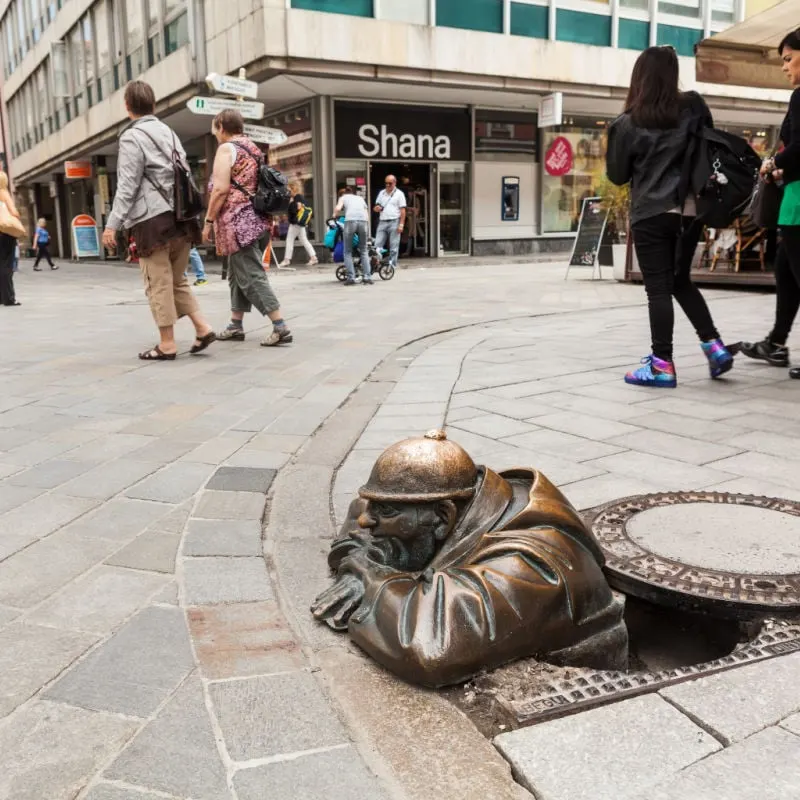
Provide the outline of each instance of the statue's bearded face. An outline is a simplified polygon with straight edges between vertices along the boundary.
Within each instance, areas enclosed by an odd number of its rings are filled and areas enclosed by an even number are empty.
[[[372,557],[390,566],[409,571],[420,571],[425,569],[433,559],[437,551],[439,542],[450,532],[447,516],[442,514],[442,503],[400,503],[370,500],[357,522],[361,528],[369,531],[373,539]]]

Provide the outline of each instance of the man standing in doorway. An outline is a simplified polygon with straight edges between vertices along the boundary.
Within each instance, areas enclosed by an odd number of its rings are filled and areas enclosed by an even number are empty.
[[[397,264],[401,235],[405,225],[406,215],[406,196],[397,186],[396,176],[390,175],[385,178],[385,187],[378,195],[374,211],[380,215],[375,241],[376,248],[380,251],[386,246],[387,238],[389,242],[389,254],[391,266],[396,268]]]

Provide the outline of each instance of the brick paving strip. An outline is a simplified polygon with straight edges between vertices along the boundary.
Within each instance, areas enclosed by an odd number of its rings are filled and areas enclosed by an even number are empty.
[[[631,392],[619,384],[619,369],[634,362],[645,330],[640,297],[632,287],[580,284],[564,287],[560,268],[529,275],[506,268],[484,277],[471,270],[409,275],[404,294],[372,311],[316,278],[285,279],[308,333],[322,343],[272,354],[240,349],[206,359],[176,361],[175,379],[135,368],[123,357],[109,361],[60,355],[59,372],[37,380],[37,349],[0,368],[23,384],[0,402],[0,584],[0,797],[4,800],[101,800],[307,798],[520,798],[528,796],[496,749],[443,698],[396,681],[308,615],[309,602],[329,581],[325,562],[334,520],[383,445],[445,422],[475,457],[501,467],[509,459],[542,467],[583,508],[636,490],[674,488],[686,469],[704,486],[797,496],[799,471],[776,467],[796,455],[789,438],[800,435],[800,417],[780,373],[743,368],[725,388],[710,390],[689,337],[680,338],[684,385],[668,397]],[[787,760],[800,729],[776,685],[762,715],[727,727],[690,697],[636,698],[666,704],[681,731],[700,738],[664,762],[686,781],[703,781],[702,764],[740,765],[736,750],[765,735],[765,751]],[[771,298],[719,295],[719,315],[756,327],[769,312]],[[104,345],[122,353],[132,344],[103,308],[71,343],[77,351],[108,329]],[[502,745],[518,776],[542,798],[580,797],[555,793],[539,771]],[[499,302],[510,317],[542,311],[557,315],[455,329],[497,316]],[[627,735],[623,705],[602,724],[613,741]],[[503,279],[526,283],[537,298],[510,301]],[[69,279],[83,291],[80,268],[53,292],[69,306]],[[112,383],[114,392],[94,397],[82,390],[91,381]],[[402,347],[403,342],[437,328],[453,330]],[[35,309],[31,324],[44,324],[56,314]],[[127,299],[114,276],[102,290]],[[206,301],[223,311],[223,291]],[[21,342],[35,335],[22,319]],[[648,769],[645,754],[629,770]],[[591,713],[552,725],[591,720]],[[597,348],[584,363],[588,340]]]

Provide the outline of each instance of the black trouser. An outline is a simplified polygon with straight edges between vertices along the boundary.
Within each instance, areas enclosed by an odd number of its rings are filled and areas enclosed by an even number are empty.
[[[779,247],[775,268],[776,292],[776,315],[774,328],[768,338],[774,345],[785,345],[800,307],[800,226],[785,226],[781,229],[782,241]]]
[[[676,299],[695,329],[701,341],[712,341],[719,338],[708,308],[700,292],[690,279],[691,265],[702,227],[693,220],[684,219],[684,234],[681,233],[681,218],[679,214],[665,213],[636,223],[633,227],[634,244],[648,299],[653,354],[660,359],[672,360],[673,348],[674,311],[672,297]]]
[[[37,257],[33,268],[37,268],[41,259],[44,258],[48,263],[51,267],[54,266],[52,259],[49,252],[49,243],[47,244],[38,244],[37,249]]]
[[[16,301],[13,279],[13,256],[9,258],[0,259],[0,305],[14,305]]]

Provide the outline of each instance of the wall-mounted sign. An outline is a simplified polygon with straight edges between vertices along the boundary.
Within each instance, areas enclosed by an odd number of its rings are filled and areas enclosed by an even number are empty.
[[[336,158],[347,158],[381,160],[435,161],[469,161],[471,155],[470,116],[466,110],[426,108],[385,105],[378,106],[360,103],[337,102],[335,108]]]
[[[75,217],[72,221],[71,226],[73,242],[73,256],[78,259],[83,258],[100,256],[100,245],[97,227],[95,219],[89,215],[82,214]]]
[[[561,125],[563,120],[563,94],[559,92],[542,97],[540,107],[538,123],[540,128]]]
[[[475,153],[486,153],[518,154],[535,158],[537,151],[538,132],[535,113],[506,112],[478,109],[475,113]]]
[[[67,161],[65,164],[65,175],[66,179],[91,179],[93,176],[93,170],[91,161]]]
[[[502,203],[501,218],[503,222],[518,221],[520,216],[520,177],[503,177],[502,182]]]
[[[567,138],[559,136],[553,142],[548,149],[544,161],[545,169],[548,175],[555,177],[561,177],[567,174],[572,170],[574,163],[574,156],[572,146]]]
[[[97,189],[102,204],[106,206],[110,201],[109,175],[104,171],[98,173],[97,180]]]

